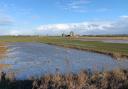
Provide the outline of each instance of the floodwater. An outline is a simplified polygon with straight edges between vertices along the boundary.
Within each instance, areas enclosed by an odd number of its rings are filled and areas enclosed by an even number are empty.
[[[99,41],[107,43],[128,43],[128,40],[123,40],[115,39],[117,40],[111,39],[80,39],[78,40],[85,41]]]
[[[74,72],[75,73],[80,71],[81,70],[88,69],[93,71],[97,71],[110,70],[117,68],[124,68],[124,69],[128,68],[128,60],[123,60],[119,61],[109,56],[102,54],[95,53],[86,51],[82,51],[73,49],[66,48],[50,45],[39,43],[10,43],[8,46],[8,50],[7,57],[4,58],[4,60],[0,60],[0,64],[8,64],[12,65],[8,68],[6,68],[2,71],[10,72],[10,71],[15,73],[17,78],[19,79],[23,79],[28,78],[31,76],[38,77],[42,75],[43,74],[52,73],[56,73],[54,72],[58,71],[62,73]]]
[[[113,43],[128,43],[128,40],[102,40],[102,42]]]

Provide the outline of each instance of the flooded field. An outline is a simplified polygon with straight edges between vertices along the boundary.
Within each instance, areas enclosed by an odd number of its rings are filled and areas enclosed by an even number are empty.
[[[102,42],[113,43],[128,43],[128,40],[102,40]]]
[[[85,41],[99,41],[107,43],[128,43],[128,40],[124,40],[116,39],[80,39],[78,40]]]
[[[128,68],[128,60],[121,60],[119,61],[106,55],[95,53],[85,51],[81,51],[73,49],[65,48],[39,43],[10,43],[9,45],[8,43],[7,57],[4,58],[4,60],[0,60],[0,64],[10,65],[12,65],[8,68],[5,67],[3,70],[8,72],[12,72],[16,73],[17,77],[18,78],[22,79],[27,78],[31,76],[35,76],[37,77],[41,75],[42,74],[50,73],[54,73],[57,71],[62,72],[60,73],[75,72],[75,73],[81,70],[88,69],[93,71],[97,71],[110,70],[117,68],[124,68],[124,69]]]

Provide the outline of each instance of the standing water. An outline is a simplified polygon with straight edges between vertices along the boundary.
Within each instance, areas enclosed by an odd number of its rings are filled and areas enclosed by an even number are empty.
[[[0,60],[0,64],[8,64],[12,65],[8,68],[6,68],[2,71],[10,72],[10,71],[15,73],[17,75],[16,77],[20,79],[24,79],[29,77],[31,76],[35,76],[37,77],[43,75],[41,74],[50,73],[55,73],[56,71],[57,70],[62,73],[73,72],[75,73],[81,71],[79,70],[89,69],[93,71],[111,70],[117,68],[124,68],[124,69],[128,68],[128,60],[121,60],[119,61],[109,56],[101,54],[86,51],[82,51],[73,49],[66,48],[50,45],[39,43],[10,43],[8,46],[8,50],[7,57],[4,58],[4,60]]]

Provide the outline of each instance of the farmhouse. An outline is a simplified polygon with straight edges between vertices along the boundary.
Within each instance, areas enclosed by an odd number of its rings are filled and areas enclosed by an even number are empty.
[[[73,37],[74,36],[74,32],[72,31],[71,30],[69,34],[66,34],[62,33],[62,37]]]

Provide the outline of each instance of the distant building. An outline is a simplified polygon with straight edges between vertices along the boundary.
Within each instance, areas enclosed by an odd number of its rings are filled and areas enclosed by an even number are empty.
[[[71,38],[73,35],[74,37],[74,32],[72,30],[70,33]]]
[[[72,37],[69,35],[65,35],[65,37]]]
[[[66,34],[62,33],[62,37],[79,37],[79,35],[75,35],[73,31],[72,32],[71,30],[69,34]]]

